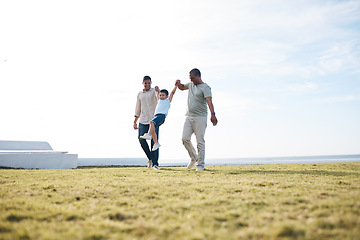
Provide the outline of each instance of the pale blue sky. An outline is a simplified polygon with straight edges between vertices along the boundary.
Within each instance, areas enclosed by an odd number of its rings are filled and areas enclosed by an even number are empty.
[[[215,128],[209,122],[206,134],[206,158],[306,155],[360,154],[360,1],[267,1],[263,0],[235,1],[52,1],[12,1],[2,0],[0,4],[0,102],[2,115],[0,119],[0,140],[32,140],[47,141],[57,150],[68,150],[82,157],[144,157],[137,140],[137,133],[132,127],[136,96],[142,88],[141,80],[144,75],[151,75],[154,86],[171,89],[176,79],[188,82],[188,71],[197,66],[202,72],[203,80],[212,87],[214,103],[219,122]],[[181,142],[187,92],[178,91],[175,96],[166,123],[160,128],[160,162],[169,159],[186,159],[187,154]]]

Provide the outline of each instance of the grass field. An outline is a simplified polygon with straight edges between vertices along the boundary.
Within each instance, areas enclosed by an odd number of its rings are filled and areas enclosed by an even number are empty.
[[[165,167],[158,171],[142,167],[82,168],[70,170],[34,170],[0,169],[0,239],[175,239],[346,239],[360,239],[360,163],[325,163],[317,164],[216,166],[208,167],[203,173],[181,167]]]

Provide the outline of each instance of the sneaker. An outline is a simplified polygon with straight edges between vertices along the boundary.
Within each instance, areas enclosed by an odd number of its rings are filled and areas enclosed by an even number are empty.
[[[156,151],[161,145],[157,142],[158,143],[155,143],[152,149],[152,151]]]
[[[159,167],[155,165],[156,166],[153,166],[154,171],[155,170],[159,170]]]
[[[195,163],[199,160],[195,159],[197,160],[191,160],[190,162],[187,166],[188,169],[190,169],[195,166]]]
[[[152,138],[152,136],[150,134],[146,133],[142,136],[139,137],[142,139],[151,140]]]
[[[196,172],[197,171],[204,171],[206,169],[203,167],[197,166]]]
[[[146,167],[151,168],[152,166],[152,161],[150,160],[148,160],[148,166]]]

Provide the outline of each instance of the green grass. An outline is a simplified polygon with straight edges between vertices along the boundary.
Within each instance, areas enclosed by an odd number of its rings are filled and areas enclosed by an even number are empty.
[[[142,167],[84,168],[69,170],[34,170],[0,169],[0,239],[174,239],[345,239],[360,239],[360,163],[325,163],[321,164],[253,165],[208,167],[203,173],[181,167],[164,167],[159,171]]]

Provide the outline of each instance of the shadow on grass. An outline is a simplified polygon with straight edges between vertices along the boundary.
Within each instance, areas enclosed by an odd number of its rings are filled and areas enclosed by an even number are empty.
[[[132,165],[110,165],[106,166],[78,166],[77,169],[90,169],[94,168],[98,169],[107,168],[138,168],[136,169],[142,168],[147,169],[147,167],[146,166]],[[161,167],[160,165],[160,170],[175,171],[182,171],[182,168],[186,167],[184,166],[171,166]],[[176,169],[177,168],[179,169]]]
[[[162,167],[161,166],[160,171],[167,171],[178,172],[182,172],[185,170],[181,168],[176,169],[175,167],[173,168],[166,167]]]
[[[78,166],[77,169],[89,169],[94,168],[98,169],[105,168],[143,168],[146,166],[132,165],[108,165],[104,166]]]
[[[272,174],[276,175],[285,174],[293,175],[294,174],[306,175],[329,176],[349,176],[353,175],[356,176],[360,176],[360,173],[356,172],[343,172],[337,171],[315,170],[302,170],[304,171],[298,170],[224,170],[220,169],[206,168],[204,172],[215,174],[219,173],[220,174],[232,175],[251,174]],[[80,169],[103,168],[137,168],[137,169],[141,168],[148,169],[144,166],[123,166],[115,165],[113,166],[81,166],[77,168]],[[161,167],[159,172],[163,171],[170,172],[168,171],[177,172],[183,172],[192,171],[184,167],[175,166],[173,167]]]
[[[314,170],[306,170],[302,171],[294,170],[241,170],[237,171],[231,171],[225,174],[233,175],[246,174],[273,174],[277,175],[284,174],[294,175],[292,174],[308,175],[329,176],[352,176],[350,175],[359,176],[360,174],[360,173],[354,172],[342,172],[334,171]],[[217,171],[221,172],[221,170],[214,170]]]
[[[18,168],[4,167],[0,166],[0,169],[20,169],[22,168]]]

